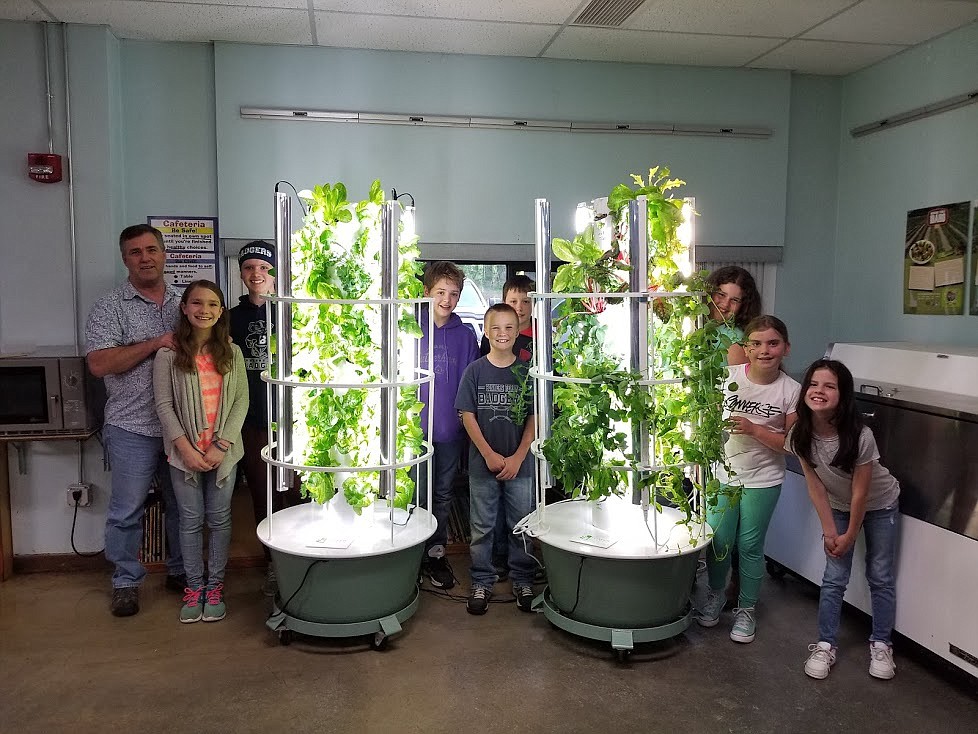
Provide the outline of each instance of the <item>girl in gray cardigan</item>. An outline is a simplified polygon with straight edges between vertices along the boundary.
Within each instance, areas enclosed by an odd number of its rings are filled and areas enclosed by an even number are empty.
[[[175,350],[160,349],[154,361],[154,393],[179,512],[181,545],[187,577],[180,622],[218,621],[226,615],[223,581],[231,535],[231,503],[237,464],[242,455],[241,429],[248,407],[247,377],[242,352],[229,340],[229,319],[220,288],[212,281],[198,280],[187,286],[181,300],[181,315],[174,333]],[[203,534],[205,520],[210,532],[206,584],[204,575]]]

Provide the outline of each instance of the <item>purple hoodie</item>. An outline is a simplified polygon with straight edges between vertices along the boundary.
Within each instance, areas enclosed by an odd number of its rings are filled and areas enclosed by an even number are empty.
[[[453,313],[444,327],[434,326],[432,352],[435,392],[435,403],[432,429],[434,442],[450,442],[462,438],[464,431],[454,405],[462,375],[467,366],[479,358],[479,347],[473,330],[462,322],[458,315]],[[422,320],[421,367],[427,369],[428,345],[428,321],[426,313]],[[421,413],[422,429],[427,429],[428,393],[427,385],[422,385],[420,398],[425,406]]]

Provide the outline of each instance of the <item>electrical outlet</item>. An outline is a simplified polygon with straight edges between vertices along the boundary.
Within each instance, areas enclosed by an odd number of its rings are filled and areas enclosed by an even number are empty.
[[[68,486],[67,491],[67,504],[71,507],[79,506],[80,507],[89,507],[92,503],[92,485],[88,483],[76,483]]]

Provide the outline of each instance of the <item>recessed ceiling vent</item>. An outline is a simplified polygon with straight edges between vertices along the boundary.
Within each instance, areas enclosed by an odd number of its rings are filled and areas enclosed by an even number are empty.
[[[581,26],[618,27],[643,4],[646,0],[592,0],[570,25]]]

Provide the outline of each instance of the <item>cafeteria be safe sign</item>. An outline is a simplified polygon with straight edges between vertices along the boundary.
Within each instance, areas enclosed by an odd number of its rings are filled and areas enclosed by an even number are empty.
[[[181,290],[195,280],[205,279],[218,283],[218,249],[219,245],[218,232],[218,219],[213,217],[161,216],[148,216],[147,223],[156,228],[162,233],[166,254],[164,277],[167,283]]]

